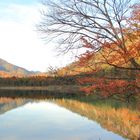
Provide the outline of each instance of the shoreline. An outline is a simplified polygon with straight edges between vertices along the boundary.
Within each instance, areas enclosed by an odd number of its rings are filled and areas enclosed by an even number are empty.
[[[28,90],[27,91],[31,90],[42,91],[58,91],[70,93],[78,92],[79,90],[79,86],[73,85],[60,85],[62,86],[58,85],[50,85],[48,86],[14,86],[0,87],[0,90],[24,90],[22,91],[26,90],[24,91]]]

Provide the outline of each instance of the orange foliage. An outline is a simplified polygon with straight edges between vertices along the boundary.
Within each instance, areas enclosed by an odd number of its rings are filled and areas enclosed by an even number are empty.
[[[129,27],[126,27],[122,29],[123,38],[117,41],[112,43],[105,40],[103,41],[101,47],[100,45],[101,50],[95,51],[95,48],[86,38],[82,37],[81,39],[83,43],[83,47],[89,49],[88,51],[79,57],[79,65],[82,66],[89,65],[93,65],[96,72],[105,68],[102,68],[102,64],[106,64],[119,68],[128,69],[133,70],[131,69],[136,68],[134,72],[135,73],[135,80],[131,81],[129,77],[127,78],[130,80],[110,79],[111,80],[101,77],[103,78],[95,78],[89,77],[78,79],[78,81],[81,85],[85,85],[80,89],[83,91],[88,94],[93,93],[96,91],[100,91],[101,94],[106,97],[110,96],[114,94],[123,94],[129,92],[127,91],[139,92],[140,87],[139,82],[140,84],[140,75],[138,74],[140,69],[140,63],[139,65],[140,57],[140,3],[137,3],[139,4],[133,6],[132,9],[131,17],[129,19],[128,23]],[[134,63],[131,61],[134,60]],[[95,66],[98,64],[98,67]],[[88,63],[91,62],[92,60],[92,63]]]
[[[81,66],[85,66],[86,63],[92,59],[94,59],[94,52],[86,51],[86,52],[81,55],[80,54],[79,61],[79,65]]]
[[[124,80],[108,80],[104,78],[87,78],[89,77],[85,78],[78,79],[78,82],[82,85],[84,85],[84,87],[81,87],[81,91],[82,91],[88,94],[93,94],[95,90],[96,91],[100,91],[100,93],[103,97],[107,97],[115,94],[125,94],[125,91],[129,90],[133,90],[135,88],[134,85],[136,83],[126,81]],[[89,85],[87,86],[85,86],[85,83]]]
[[[131,7],[132,8],[132,12],[130,17],[127,21],[128,26],[124,28],[122,28],[122,31],[123,37],[113,42],[109,42],[105,39],[101,41],[101,45],[99,47],[102,48],[97,51],[95,46],[88,41],[89,40],[81,36],[81,39],[83,43],[83,47],[91,51],[88,51],[82,55],[81,55],[79,59],[81,66],[89,61],[89,59],[96,59],[96,58],[99,52],[100,56],[100,63],[104,63],[118,67],[131,67],[129,66],[132,62],[130,61],[133,59],[138,59],[136,58],[140,57],[140,3],[137,3],[137,4]],[[120,34],[120,33],[121,32],[117,33]],[[98,39],[98,38],[99,37],[95,38]],[[117,32],[117,27],[116,30]]]

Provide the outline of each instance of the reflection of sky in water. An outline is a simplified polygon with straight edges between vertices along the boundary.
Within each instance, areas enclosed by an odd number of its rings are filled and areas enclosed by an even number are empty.
[[[49,102],[41,102],[39,103],[29,103],[23,106],[8,112],[0,116],[0,140],[124,140],[121,137],[100,127],[97,123],[89,120],[88,119],[70,111],[64,108]]]

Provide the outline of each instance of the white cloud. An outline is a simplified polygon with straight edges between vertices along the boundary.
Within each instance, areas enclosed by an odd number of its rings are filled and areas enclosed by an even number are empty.
[[[12,5],[8,5],[8,7],[4,7],[0,9],[0,16],[2,17],[0,20],[0,58],[2,58],[12,63],[30,70],[36,70],[45,71],[49,65],[54,66],[62,66],[67,63],[71,61],[71,57],[64,57],[66,58],[61,57],[57,58],[55,57],[56,53],[53,49],[52,45],[53,46],[54,44],[52,43],[45,45],[43,41],[38,36],[35,28],[35,24],[39,23],[40,18],[40,14],[39,12],[40,4],[32,6],[31,5],[27,6],[23,5],[11,4]]]

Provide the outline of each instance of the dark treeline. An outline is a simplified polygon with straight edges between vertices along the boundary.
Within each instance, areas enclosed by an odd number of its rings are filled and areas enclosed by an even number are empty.
[[[22,90],[18,91],[20,90],[0,90],[0,99],[1,97],[14,98],[12,99],[16,98],[14,99],[18,98],[33,99],[38,99],[36,100],[43,99],[64,99],[62,98],[71,99],[76,99],[80,97],[85,97],[85,95],[84,94],[76,93],[78,94],[68,93],[61,93],[63,92],[59,93],[58,91],[53,92],[49,91],[40,91],[42,90],[38,91],[32,90],[28,91]]]
[[[106,70],[101,70],[97,72],[85,73],[81,73],[78,75],[72,75],[60,76],[56,75],[52,77],[39,76],[27,77],[16,77],[0,78],[0,86],[40,86],[57,85],[71,85],[80,84],[77,81],[78,78],[87,77],[95,77],[93,78],[101,77],[99,78],[105,77],[109,79],[120,79],[129,80],[133,80],[134,77],[135,79],[135,74],[137,74],[133,72],[128,70],[122,70],[114,68]]]
[[[48,77],[37,76],[33,77],[26,77],[20,78],[16,77],[0,78],[0,86],[41,86],[56,85],[63,85],[76,84],[75,78],[73,76],[61,77]]]
[[[139,99],[137,102],[137,100],[130,102],[129,103],[124,101],[112,99],[113,98],[108,98],[100,100],[96,100],[96,98],[92,95],[88,96],[79,92],[75,93],[61,93],[57,91],[53,92],[49,91],[41,91],[43,90],[38,91],[32,90],[28,91],[24,90],[0,90],[0,98],[4,97],[8,98],[17,99],[33,99],[37,100],[52,99],[50,100],[59,99],[66,99],[78,101],[83,102],[94,105],[99,106],[107,106],[112,107],[117,109],[118,108],[125,107],[133,109],[139,108]]]

